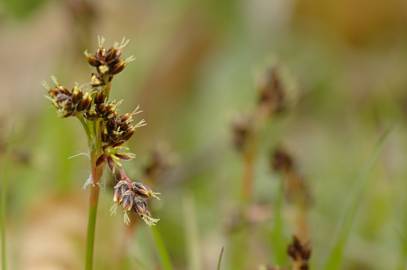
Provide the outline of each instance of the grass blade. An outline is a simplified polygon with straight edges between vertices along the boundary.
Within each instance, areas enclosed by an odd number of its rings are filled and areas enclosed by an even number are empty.
[[[6,231],[7,201],[8,179],[8,168],[9,162],[8,155],[10,151],[11,146],[11,142],[9,139],[7,143],[3,153],[3,162],[2,169],[0,175],[0,229],[1,247],[0,245],[1,250],[0,261],[1,259],[2,270],[7,270],[7,246]],[[13,128],[11,127],[10,135],[13,131]]]
[[[344,215],[342,220],[332,249],[331,250],[325,265],[324,268],[326,270],[336,270],[340,268],[343,258],[344,251],[353,225],[356,214],[362,199],[363,199],[363,194],[367,185],[369,184],[371,178],[370,175],[373,170],[375,165],[379,158],[383,148],[385,140],[392,129],[388,129],[379,139],[377,143],[375,144],[375,148],[370,160],[367,163],[365,167],[359,174],[355,182],[356,182],[353,196],[351,198],[349,206]]]
[[[151,226],[153,227],[150,227],[151,232],[154,243],[157,250],[161,265],[163,270],[173,270],[173,269],[169,255],[168,251],[166,247],[159,231],[156,226]]]
[[[2,268],[0,269],[7,270],[7,262],[6,241],[6,205],[7,185],[7,181],[5,173],[3,173],[2,178],[0,192],[1,192],[0,197],[1,195],[0,202],[0,222],[1,252],[1,256]],[[7,168],[4,168],[3,172],[5,172]]]
[[[217,270],[220,270],[221,269],[221,265],[224,251],[224,247],[222,247],[222,248],[219,255],[217,265]]]
[[[184,216],[185,220],[186,244],[188,252],[188,269],[193,270],[200,270],[201,268],[199,244],[199,239],[198,235],[199,235],[194,201],[191,196],[186,196],[184,199]]]

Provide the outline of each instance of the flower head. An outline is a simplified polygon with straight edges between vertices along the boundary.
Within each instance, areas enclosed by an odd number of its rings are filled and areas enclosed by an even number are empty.
[[[118,177],[122,177],[122,179],[118,181],[114,188],[113,200],[114,204],[120,206],[124,212],[126,224],[129,221],[128,212],[132,211],[145,221],[149,225],[155,225],[158,221],[158,219],[152,218],[150,213],[147,208],[149,199],[154,198],[159,199],[158,194],[160,193],[153,192],[150,188],[139,182],[133,181],[125,175],[124,170],[122,170]]]
[[[294,269],[308,270],[309,268],[309,260],[311,256],[311,250],[308,244],[305,244],[300,241],[296,236],[293,236],[293,239],[291,243],[287,248],[287,252],[289,256],[292,260],[294,265]]]
[[[107,49],[103,47],[104,43],[104,38],[99,37],[99,46],[94,54],[91,54],[85,51],[85,55],[87,60],[90,65],[96,68],[97,73],[92,74],[91,84],[96,87],[105,85],[110,82],[113,76],[121,72],[129,62],[134,60],[133,56],[123,60],[122,53],[122,49],[128,44],[129,40],[123,39],[120,43],[116,43],[111,48]]]
[[[72,116],[90,109],[92,103],[92,99],[88,92],[84,92],[77,86],[76,86],[70,90],[65,87],[61,85],[55,85],[54,87],[48,88],[48,94],[47,98],[51,100],[52,104],[56,107],[57,111],[62,115],[60,116],[67,117]]]
[[[279,73],[276,67],[271,67],[268,71],[259,86],[260,91],[258,99],[258,105],[263,107],[267,109],[270,114],[279,113],[283,112],[286,108],[286,90]]]

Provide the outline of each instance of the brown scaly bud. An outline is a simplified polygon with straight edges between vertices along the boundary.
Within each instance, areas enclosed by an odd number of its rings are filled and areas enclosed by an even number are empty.
[[[92,121],[96,120],[97,118],[98,120],[98,114],[94,111],[96,110],[91,109],[87,111],[84,114],[85,119]]]
[[[280,172],[285,172],[294,170],[295,166],[293,159],[289,153],[284,149],[280,147],[279,147],[272,153],[271,162],[271,166],[275,171]]]
[[[246,146],[248,142],[249,137],[252,132],[252,126],[251,117],[247,116],[242,116],[240,117],[235,119],[235,120],[232,124],[233,143],[235,147],[239,152],[243,151]]]
[[[95,58],[97,57],[89,54],[88,55],[87,53],[86,58],[88,62],[91,66],[96,67],[102,64],[101,63],[97,58]]]
[[[96,108],[96,111],[100,113],[103,118],[107,119],[102,135],[102,140],[105,146],[109,146],[116,147],[121,145],[125,142],[131,138],[137,128],[147,125],[144,119],[140,121],[136,124],[133,124],[134,120],[133,116],[141,112],[137,109],[131,113],[127,113],[118,117],[114,106],[114,110],[109,108],[109,106],[105,104],[101,104],[100,108]],[[111,114],[107,113],[111,111]]]
[[[110,73],[113,75],[115,75],[119,73],[125,68],[126,62],[122,60],[121,61],[114,65],[115,66],[110,67]]]
[[[120,50],[117,48],[113,47],[106,51],[105,61],[110,64],[114,64],[119,62],[120,60],[121,54],[121,50]]]
[[[114,187],[114,194],[113,199],[114,203],[120,203],[122,200],[123,196],[125,192],[131,189],[131,187],[128,181],[120,180]]]
[[[90,108],[92,104],[92,99],[89,93],[85,93],[82,98],[78,104],[77,109],[79,111],[88,111]]]
[[[293,262],[293,270],[308,270],[309,268],[309,261],[311,254],[311,250],[308,244],[301,243],[299,239],[295,236],[293,236],[293,239],[290,245],[288,246],[287,251],[288,255],[289,255]]]
[[[142,197],[147,198],[155,198],[159,200],[159,196],[158,198],[159,193],[153,192],[151,189],[139,182],[133,182],[132,184],[132,188],[136,194]]]
[[[151,225],[155,225],[159,220],[159,219],[152,218],[150,213],[147,208],[147,204],[145,200],[137,197],[136,196],[134,206],[134,210],[143,220],[147,224],[151,226]]]
[[[137,197],[134,200],[134,208],[136,213],[141,217],[148,215],[150,215],[150,214],[147,208],[147,203],[144,199]]]
[[[105,102],[106,100],[106,96],[105,92],[101,91],[98,91],[95,95],[94,99],[94,103],[97,104],[101,104]]]
[[[101,103],[96,103],[95,101],[95,111],[99,117],[104,119],[106,120],[115,118],[118,114],[117,109],[118,104],[117,102]],[[98,94],[95,98],[101,99],[103,98],[103,94]]]
[[[134,199],[136,195],[134,191],[132,190],[127,190],[123,195],[120,203],[121,203],[122,208],[126,211],[130,211],[132,209],[134,201]]]
[[[124,129],[124,131],[121,137],[121,140],[126,141],[130,139],[133,135],[135,131],[136,128],[132,126],[127,127],[129,128]]]
[[[267,109],[270,114],[279,113],[283,112],[286,108],[285,99],[286,101],[286,91],[283,84],[281,77],[276,67],[272,67],[266,74],[265,77],[259,86],[259,90],[258,105],[262,107]]]

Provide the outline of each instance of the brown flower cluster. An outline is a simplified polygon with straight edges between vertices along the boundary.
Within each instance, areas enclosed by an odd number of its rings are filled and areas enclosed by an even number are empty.
[[[49,89],[48,94],[49,94],[49,98],[53,104],[61,115],[63,117],[75,116],[76,114],[88,111],[91,107],[92,99],[89,93],[84,93],[77,85],[70,90],[58,84],[58,83],[55,79],[55,86]]]
[[[147,199],[158,196],[148,188],[140,183],[134,182],[124,173],[121,161],[133,159],[135,155],[122,145],[131,138],[136,129],[146,125],[144,119],[136,122],[135,118],[141,111],[138,106],[133,112],[121,114],[116,110],[121,102],[109,101],[112,79],[126,67],[128,63],[132,61],[133,56],[123,60],[122,49],[127,45],[128,41],[124,39],[108,49],[103,47],[104,39],[99,37],[99,46],[94,54],[85,53],[87,61],[97,72],[92,73],[90,83],[82,87],[77,85],[70,90],[62,85],[53,77],[53,87],[45,85],[48,91],[48,98],[63,117],[75,116],[80,120],[88,136],[90,148],[97,152],[96,166],[107,164],[116,179],[114,202],[122,207],[127,217],[127,212],[133,210],[150,225],[158,221],[152,218],[147,208]]]
[[[253,126],[252,117],[248,116],[242,116],[240,117],[235,119],[233,123],[232,124],[232,133],[233,137],[232,138],[235,149],[239,152],[244,152],[244,151],[248,144],[248,141],[253,132]]]
[[[118,174],[117,179],[120,179],[114,187],[114,193],[113,200],[114,204],[111,210],[113,214],[116,210],[118,205],[121,206],[124,211],[124,222],[127,224],[131,223],[127,212],[133,211],[141,217],[147,224],[151,225],[155,225],[159,220],[151,217],[149,210],[147,208],[147,200],[151,198],[159,199],[159,193],[154,192],[149,188],[140,182],[132,181],[125,173],[122,168]]]
[[[298,169],[295,161],[291,154],[285,149],[283,147],[279,146],[271,152],[270,160],[270,164],[271,168],[282,176],[283,180],[283,184],[285,195],[288,201],[301,203],[302,207],[308,208],[312,201],[312,197],[307,183],[304,178],[301,174]]]
[[[276,67],[272,67],[265,75],[262,82],[259,84],[259,88],[258,105],[265,108],[269,114],[274,114],[281,113],[285,111],[287,105],[286,98],[287,100],[285,86],[284,86],[279,72]]]
[[[286,111],[289,106],[288,89],[287,84],[283,79],[280,70],[275,66],[268,69],[263,76],[261,81],[257,84],[258,93],[256,106],[249,113],[241,115],[233,121],[232,126],[233,143],[236,149],[240,152],[244,152],[252,142],[258,131],[265,126],[272,116],[276,116]]]
[[[122,57],[122,49],[127,45],[129,41],[124,39],[120,43],[116,43],[112,48],[106,49],[103,47],[104,39],[99,37],[99,47],[93,55],[85,51],[85,55],[89,64],[96,68],[96,73],[92,73],[91,80],[91,84],[96,87],[103,86],[107,84],[112,80],[113,76],[121,72],[129,62],[133,61],[134,59],[132,56],[124,60]]]
[[[292,242],[288,247],[287,252],[293,262],[293,270],[308,270],[309,268],[309,260],[311,256],[311,250],[308,244],[301,243],[299,239],[295,236],[294,235]]]

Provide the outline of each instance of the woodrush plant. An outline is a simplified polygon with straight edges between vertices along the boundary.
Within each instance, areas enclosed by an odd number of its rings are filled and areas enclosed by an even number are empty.
[[[247,114],[235,119],[232,125],[233,142],[236,149],[242,157],[244,169],[241,191],[241,197],[242,201],[248,202],[252,199],[254,186],[254,170],[256,157],[258,152],[258,148],[257,144],[261,130],[275,117],[279,117],[282,113],[286,111],[289,106],[290,100],[288,88],[281,76],[280,70],[275,65],[267,70],[258,85],[257,105]]]
[[[288,111],[293,104],[293,92],[289,83],[283,75],[282,70],[276,66],[271,66],[265,73],[258,85],[258,89],[257,102],[254,108],[247,114],[236,119],[232,126],[234,146],[241,156],[243,160],[243,176],[241,190],[241,197],[243,204],[252,202],[255,180],[255,164],[259,149],[259,142],[262,138],[261,133],[277,118],[281,118],[284,112]],[[298,219],[297,230],[294,235],[302,241],[308,241],[308,231],[306,219],[306,214],[308,207],[308,198],[306,193],[303,179],[300,175],[294,168],[293,162],[285,152],[275,146],[280,143],[273,142],[273,151],[276,151],[277,155],[272,155],[272,167],[276,170],[281,171],[281,166],[286,165],[291,162],[290,170],[284,168],[284,185],[282,182],[273,203],[273,225],[271,233],[273,256],[277,264],[282,265],[286,264],[287,255],[285,251],[286,241],[284,241],[283,232],[284,227],[283,216],[283,189],[296,189],[295,193],[287,191],[285,195],[295,196],[297,201],[301,200],[299,208],[297,212]]]
[[[89,270],[93,268],[93,256],[96,219],[101,178],[106,164],[116,182],[114,188],[112,212],[114,214],[119,206],[123,212],[124,223],[130,224],[129,212],[134,212],[149,225],[155,225],[159,220],[152,217],[147,207],[148,200],[152,198],[158,199],[158,193],[153,192],[149,187],[140,182],[134,181],[127,175],[122,165],[122,161],[134,159],[135,155],[124,145],[132,136],[136,129],[146,125],[145,119],[135,122],[135,116],[142,112],[138,107],[132,112],[120,114],[117,109],[121,101],[109,101],[113,78],[125,68],[135,58],[131,56],[123,60],[122,49],[128,44],[129,40],[123,39],[120,43],[116,43],[107,50],[104,46],[104,38],[98,37],[98,47],[95,53],[91,54],[85,51],[86,60],[95,70],[91,75],[90,82],[82,86],[76,85],[70,89],[62,85],[54,77],[52,86],[44,85],[48,92],[48,98],[57,110],[58,114],[63,118],[74,117],[79,120],[87,136],[90,161],[90,174],[83,188],[89,188],[89,210],[87,234],[85,269]]]
[[[270,162],[270,167],[280,175],[282,189],[286,202],[293,205],[295,209],[295,236],[302,241],[309,241],[308,215],[312,203],[312,199],[310,190],[305,179],[301,174],[298,168],[295,158],[285,149],[281,146],[279,146],[271,151]]]

